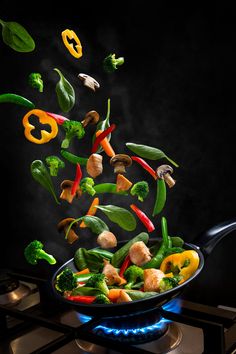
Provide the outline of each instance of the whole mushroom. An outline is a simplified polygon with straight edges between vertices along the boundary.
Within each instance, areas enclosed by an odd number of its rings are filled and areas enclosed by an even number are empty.
[[[62,190],[61,194],[60,195],[60,199],[67,200],[71,204],[75,196],[77,198],[82,195],[82,194],[81,190],[79,186],[77,187],[75,195],[72,195],[71,193],[72,187],[74,183],[74,181],[68,180],[63,180],[60,186]]]
[[[171,177],[171,175],[173,172],[173,168],[171,166],[167,165],[160,165],[156,170],[156,171],[158,178],[164,179],[168,186],[171,188],[175,185],[176,181]]]
[[[132,162],[132,160],[129,155],[123,154],[116,154],[110,159],[110,163],[114,168],[114,173],[119,174],[117,173],[122,174],[126,172],[126,167],[127,167],[131,166]]]
[[[97,111],[93,110],[88,112],[87,112],[83,120],[82,122],[81,120],[81,124],[82,124],[84,128],[88,125],[93,125],[97,123],[99,121],[100,117],[99,113]]]
[[[64,231],[65,237],[69,226],[75,219],[73,218],[65,218],[58,223],[57,228],[60,233]],[[78,222],[75,222],[70,229],[70,230],[67,237],[67,242],[70,244],[74,243],[79,238],[75,231],[75,230],[78,226]]]

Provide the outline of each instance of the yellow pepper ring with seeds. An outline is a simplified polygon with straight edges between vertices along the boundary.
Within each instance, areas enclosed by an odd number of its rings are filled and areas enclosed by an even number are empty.
[[[199,260],[199,256],[197,252],[193,250],[187,250],[181,253],[172,254],[166,257],[161,264],[160,268],[161,272],[162,270],[164,273],[169,272],[168,273],[164,275],[168,277],[174,276],[173,275],[172,271],[168,272],[168,270],[170,270],[171,266],[176,267],[178,267],[179,271],[179,275],[183,277],[182,278],[179,282],[179,284],[181,284],[191,277],[195,272],[198,268],[200,259]]]
[[[76,58],[80,58],[82,55],[82,46],[80,41],[78,37],[74,31],[72,30],[66,29],[61,33],[63,41],[66,47],[72,55]],[[69,43],[67,39],[72,40],[72,39],[76,42],[75,46],[73,43]]]
[[[44,111],[37,109],[33,109],[26,114],[23,119],[22,122],[25,129],[24,132],[26,139],[27,139],[32,142],[38,144],[43,144],[48,142],[54,138],[55,138],[58,132],[58,127],[56,121],[51,117]],[[33,115],[37,117],[38,117],[40,123],[49,125],[51,129],[51,131],[49,132],[45,130],[41,130],[41,138],[37,138],[32,135],[31,133],[35,128],[35,126],[29,122],[29,118]]]

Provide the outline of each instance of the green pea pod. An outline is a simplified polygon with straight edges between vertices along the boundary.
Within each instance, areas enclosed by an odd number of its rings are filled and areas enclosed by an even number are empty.
[[[131,212],[124,208],[119,207],[114,205],[99,205],[95,207],[104,212],[107,217],[113,222],[117,224],[122,228],[127,231],[131,231],[135,230],[136,226],[136,220]]]
[[[63,75],[59,69],[55,68],[54,69],[59,75],[60,79],[56,86],[56,91],[58,102],[60,107],[63,112],[69,112],[73,107],[75,103],[75,94],[74,90],[72,86],[69,82]]]
[[[77,164],[78,163],[83,166],[86,166],[88,159],[89,158],[85,158],[77,156],[63,149],[61,150],[61,154],[65,159],[74,164]]]
[[[27,31],[23,26],[16,22],[6,22],[0,19],[0,23],[2,26],[2,35],[4,43],[10,47],[14,50],[18,52],[30,52],[34,50],[35,48],[35,43],[33,39]]]
[[[96,288],[81,286],[83,287],[80,287],[73,289],[71,295],[74,296],[79,295],[92,296],[96,296],[102,293],[101,290],[100,290]]]
[[[57,204],[60,204],[56,196],[56,195],[51,177],[46,167],[42,161],[40,160],[36,160],[31,163],[31,173],[33,178],[40,184],[50,193],[51,193],[55,200]]]
[[[152,296],[156,296],[157,294],[157,292],[146,292],[135,290],[125,290],[127,294],[131,297],[132,300],[140,300],[148,298]]]
[[[33,109],[35,108],[35,105],[30,101],[22,96],[14,94],[8,93],[4,94],[1,94],[0,97],[0,103],[12,103],[24,106],[28,108]]]
[[[104,193],[110,193],[122,195],[128,195],[128,192],[126,191],[117,191],[117,185],[113,183],[102,183],[94,186],[94,190],[95,190],[97,194]]]
[[[99,122],[96,127],[96,131],[101,130],[103,131],[107,129],[110,125],[110,97],[107,102],[107,112],[105,120]],[[103,151],[103,149],[101,145],[100,145],[97,151],[97,153],[99,153]],[[96,137],[96,132],[93,136],[92,141],[93,142],[95,141]],[[107,138],[109,142],[111,138],[111,134],[110,134],[105,138]]]
[[[157,186],[156,199],[152,215],[153,217],[161,212],[165,205],[166,199],[166,185],[164,179],[157,179]]]

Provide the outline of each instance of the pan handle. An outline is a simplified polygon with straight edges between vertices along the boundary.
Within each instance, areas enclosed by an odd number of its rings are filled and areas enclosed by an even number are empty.
[[[218,243],[223,238],[229,234],[233,231],[236,230],[236,218],[229,220],[216,225],[195,239],[194,238],[194,243],[198,246],[199,246],[201,250],[204,254],[206,256],[210,255],[210,254]]]

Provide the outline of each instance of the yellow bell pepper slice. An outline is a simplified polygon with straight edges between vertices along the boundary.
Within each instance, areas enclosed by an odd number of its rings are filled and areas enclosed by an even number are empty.
[[[80,58],[82,55],[82,46],[80,41],[78,37],[74,31],[72,30],[66,29],[61,33],[63,42],[68,50],[69,50],[70,54],[76,58]],[[76,43],[76,45],[73,44],[68,42],[68,39],[71,40],[73,39]]]

